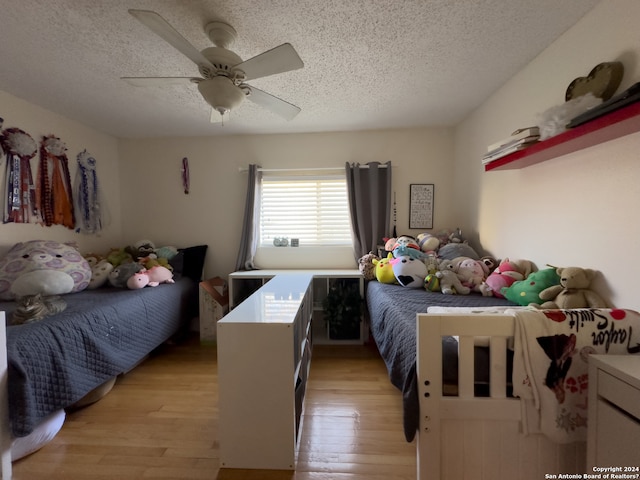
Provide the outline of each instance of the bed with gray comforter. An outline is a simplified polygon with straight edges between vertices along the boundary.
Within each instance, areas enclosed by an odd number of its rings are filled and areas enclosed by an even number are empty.
[[[147,355],[178,332],[198,313],[198,282],[185,276],[173,283],[133,290],[110,287],[64,295],[67,307],[64,311],[34,323],[7,327],[8,382],[10,422],[13,436],[22,437],[30,434],[41,421],[51,413],[70,406],[110,379],[133,368]],[[15,306],[14,302],[0,302],[0,311],[5,311],[9,320]]]

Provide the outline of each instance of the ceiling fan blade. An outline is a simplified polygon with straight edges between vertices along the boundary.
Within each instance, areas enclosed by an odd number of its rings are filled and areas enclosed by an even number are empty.
[[[194,62],[197,66],[204,65],[211,67],[213,66],[208,59],[176,30],[161,16],[155,12],[146,10],[129,9],[128,12],[144,25]]]
[[[286,72],[302,68],[304,64],[294,48],[291,44],[287,43],[281,45],[249,59],[233,67],[244,71],[247,80],[255,79]]]
[[[121,79],[134,86],[138,86],[142,87],[153,86],[182,85],[191,85],[197,83],[203,79],[195,77],[121,77]]]
[[[301,110],[300,108],[292,104],[252,86],[248,86],[251,92],[246,98],[259,105],[288,120],[292,120]]]

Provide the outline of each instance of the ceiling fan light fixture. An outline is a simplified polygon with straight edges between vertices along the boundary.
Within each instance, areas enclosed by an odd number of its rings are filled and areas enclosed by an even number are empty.
[[[236,108],[242,104],[246,95],[244,91],[233,83],[231,79],[223,76],[219,76],[210,79],[206,79],[198,83],[198,89],[205,100],[211,107],[222,115]]]

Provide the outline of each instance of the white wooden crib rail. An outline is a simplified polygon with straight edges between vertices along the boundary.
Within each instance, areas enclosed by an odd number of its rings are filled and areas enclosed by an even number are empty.
[[[420,423],[417,438],[417,458],[418,480],[536,480],[561,473],[583,473],[586,465],[586,448],[584,444],[556,445],[541,435],[522,435],[520,400],[507,397],[507,343],[514,333],[514,316],[506,314],[417,314],[417,367],[420,413]],[[444,396],[442,390],[442,340],[443,336],[457,336],[459,340],[459,373],[458,396]],[[490,397],[474,397],[474,347],[477,342],[488,342],[490,349]]]
[[[0,311],[0,443],[1,465],[1,473],[0,478],[3,480],[10,480],[12,475],[11,454],[11,439],[9,427],[8,402],[8,383],[7,360],[5,313]]]

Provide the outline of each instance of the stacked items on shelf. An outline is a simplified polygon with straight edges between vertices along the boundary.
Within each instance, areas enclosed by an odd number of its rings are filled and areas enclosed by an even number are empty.
[[[486,165],[486,164],[510,154],[528,147],[532,144],[538,142],[540,137],[539,127],[533,125],[532,127],[522,128],[515,131],[508,137],[494,143],[487,148],[488,152],[482,157],[482,163]]]

